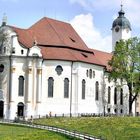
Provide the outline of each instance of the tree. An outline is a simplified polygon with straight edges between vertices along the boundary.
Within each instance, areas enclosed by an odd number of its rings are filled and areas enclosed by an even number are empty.
[[[133,113],[132,112],[132,105],[133,103],[137,98],[138,93],[140,93],[140,39],[136,37],[128,40],[120,40],[120,41],[116,43],[115,51],[113,52],[113,56],[111,60],[110,59],[109,64],[111,67],[110,78],[113,79],[124,79],[128,87],[129,91],[129,114]]]
[[[5,30],[4,27],[1,26],[0,29],[0,52],[1,54],[4,47],[8,41],[8,35]]]

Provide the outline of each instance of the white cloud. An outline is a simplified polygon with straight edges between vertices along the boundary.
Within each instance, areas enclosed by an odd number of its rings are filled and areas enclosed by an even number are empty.
[[[127,0],[128,2],[126,4],[125,8],[127,9],[127,13],[126,13],[128,18],[131,22],[132,25],[136,27],[139,27],[140,29],[140,17],[139,19],[140,15],[140,11],[139,13],[140,7],[140,1],[138,0]]]
[[[116,0],[110,0],[112,1],[104,0],[70,0],[70,1],[73,5],[75,3],[79,4],[86,9],[90,11],[91,10],[98,10],[99,9],[104,11],[106,7],[106,10],[110,10],[111,9],[115,7],[113,6],[117,7],[117,5],[118,5],[120,1]]]
[[[80,14],[82,15],[75,16],[70,22],[75,29],[81,37],[85,42],[89,48],[97,49],[100,50],[104,51],[111,52],[112,48],[111,41],[111,36],[107,36],[103,37],[98,29],[95,27],[92,15],[90,14],[86,14],[88,15]]]
[[[94,11],[94,10],[99,11],[106,12],[104,11],[112,12],[112,10],[117,9],[118,9],[121,3],[121,1],[117,0],[109,0],[111,1],[105,0],[70,0],[70,1],[72,4],[77,3],[80,5],[88,11]],[[123,0],[124,9],[126,12],[126,14],[132,25],[132,26],[137,27],[139,27],[140,29],[140,11],[139,13],[140,7],[140,0],[125,0],[125,1]],[[114,16],[113,14],[112,16]]]

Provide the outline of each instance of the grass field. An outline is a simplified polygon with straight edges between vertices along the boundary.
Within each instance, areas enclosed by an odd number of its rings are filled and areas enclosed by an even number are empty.
[[[105,117],[97,118],[90,118],[86,117],[84,118],[50,118],[46,119],[34,120],[34,123],[43,124],[54,126],[56,126],[71,130],[76,130],[81,132],[90,134],[94,136],[101,137],[107,140],[140,140],[140,119],[138,116],[137,118],[133,117],[113,117],[103,118]]]
[[[0,140],[71,140],[69,139],[73,140],[77,140],[76,139],[64,136],[65,135],[60,135],[57,133],[50,132],[45,130],[34,129],[25,127],[14,126],[10,125],[6,125],[0,124]]]

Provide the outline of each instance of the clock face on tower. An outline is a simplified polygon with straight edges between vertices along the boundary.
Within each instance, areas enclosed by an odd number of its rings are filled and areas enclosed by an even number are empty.
[[[119,28],[118,25],[115,29],[115,32],[119,32]]]
[[[126,30],[127,34],[129,32],[129,28],[127,28]]]

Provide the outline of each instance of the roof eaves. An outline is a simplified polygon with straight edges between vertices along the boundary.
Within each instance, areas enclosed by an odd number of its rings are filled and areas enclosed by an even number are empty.
[[[79,51],[85,52],[86,53],[90,53],[94,55],[94,52],[88,49],[89,50],[84,49],[86,50],[82,49],[76,48],[70,46],[60,45],[62,46],[56,45],[49,45],[41,44],[37,44],[37,46],[44,47],[50,47],[54,48],[52,47],[61,48],[65,48],[74,50]]]

